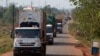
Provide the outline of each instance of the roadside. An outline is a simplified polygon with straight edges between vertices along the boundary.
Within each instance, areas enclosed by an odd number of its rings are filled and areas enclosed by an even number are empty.
[[[13,51],[8,51],[10,52],[7,52],[1,55],[2,56],[13,56],[13,53],[12,55]]]
[[[0,25],[1,29],[0,27],[0,54],[4,53],[12,49],[13,38],[12,40],[10,37],[10,29],[9,25]]]
[[[92,56],[91,53],[91,42],[83,37],[82,36],[78,36],[77,33],[77,23],[71,23],[69,26],[69,30],[71,35],[74,36],[78,41],[79,39],[79,42],[77,46],[76,44],[76,48],[78,48],[82,50],[84,56]],[[99,54],[99,56],[100,56],[100,55]]]
[[[76,39],[76,43],[78,43],[74,46],[77,48],[81,50],[83,55],[84,56],[92,56],[91,53],[90,49],[84,44],[79,42],[81,41],[79,40],[77,40],[76,37],[75,37],[71,35],[68,35],[74,38],[72,39]]]

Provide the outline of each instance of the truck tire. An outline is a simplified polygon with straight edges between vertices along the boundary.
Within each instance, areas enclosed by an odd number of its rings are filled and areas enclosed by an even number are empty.
[[[42,56],[46,56],[46,49],[44,48]]]
[[[53,42],[49,42],[50,45],[53,45]]]
[[[46,55],[43,49],[42,50],[39,56],[46,56]]]
[[[21,56],[20,52],[18,50],[14,50],[13,52],[13,56]]]
[[[21,56],[17,53],[13,53],[13,56]]]
[[[59,32],[62,33],[62,31]]]
[[[53,37],[56,37],[56,33],[53,33]]]
[[[43,44],[42,47],[41,52],[41,56],[46,56],[46,44]]]

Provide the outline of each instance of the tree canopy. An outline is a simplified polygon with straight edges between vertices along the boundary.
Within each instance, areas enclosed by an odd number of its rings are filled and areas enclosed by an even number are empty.
[[[42,8],[47,14],[54,15],[61,13],[65,13],[64,12],[63,10],[60,10],[54,7],[49,6],[51,5],[47,5],[43,8]]]
[[[73,1],[73,3],[76,7],[73,11],[73,16],[75,20],[75,21],[79,23],[78,26],[78,30],[84,34],[85,34],[85,36],[91,39],[94,38],[100,37],[100,29],[99,31],[100,27],[100,24],[99,26],[100,22],[100,0],[70,0],[72,3]]]

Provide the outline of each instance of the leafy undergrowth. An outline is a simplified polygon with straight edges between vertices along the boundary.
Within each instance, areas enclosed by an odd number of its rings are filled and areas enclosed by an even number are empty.
[[[13,41],[10,37],[10,30],[9,26],[5,25],[7,26],[0,26],[0,54],[1,54],[8,51],[12,49],[12,45]]]

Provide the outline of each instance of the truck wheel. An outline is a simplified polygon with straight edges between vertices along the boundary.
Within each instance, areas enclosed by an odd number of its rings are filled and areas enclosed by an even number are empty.
[[[62,31],[59,32],[62,33]]]
[[[12,54],[15,56],[21,56],[17,53]]]
[[[43,45],[41,53],[41,56],[46,56],[46,45],[44,43]]]
[[[19,51],[14,50],[13,55],[14,56],[21,56],[19,52]]]
[[[53,34],[53,37],[56,37],[56,34]]]
[[[50,45],[53,45],[53,42],[49,42]]]
[[[43,52],[41,52],[41,56],[46,56],[46,53],[44,48],[43,47]]]

